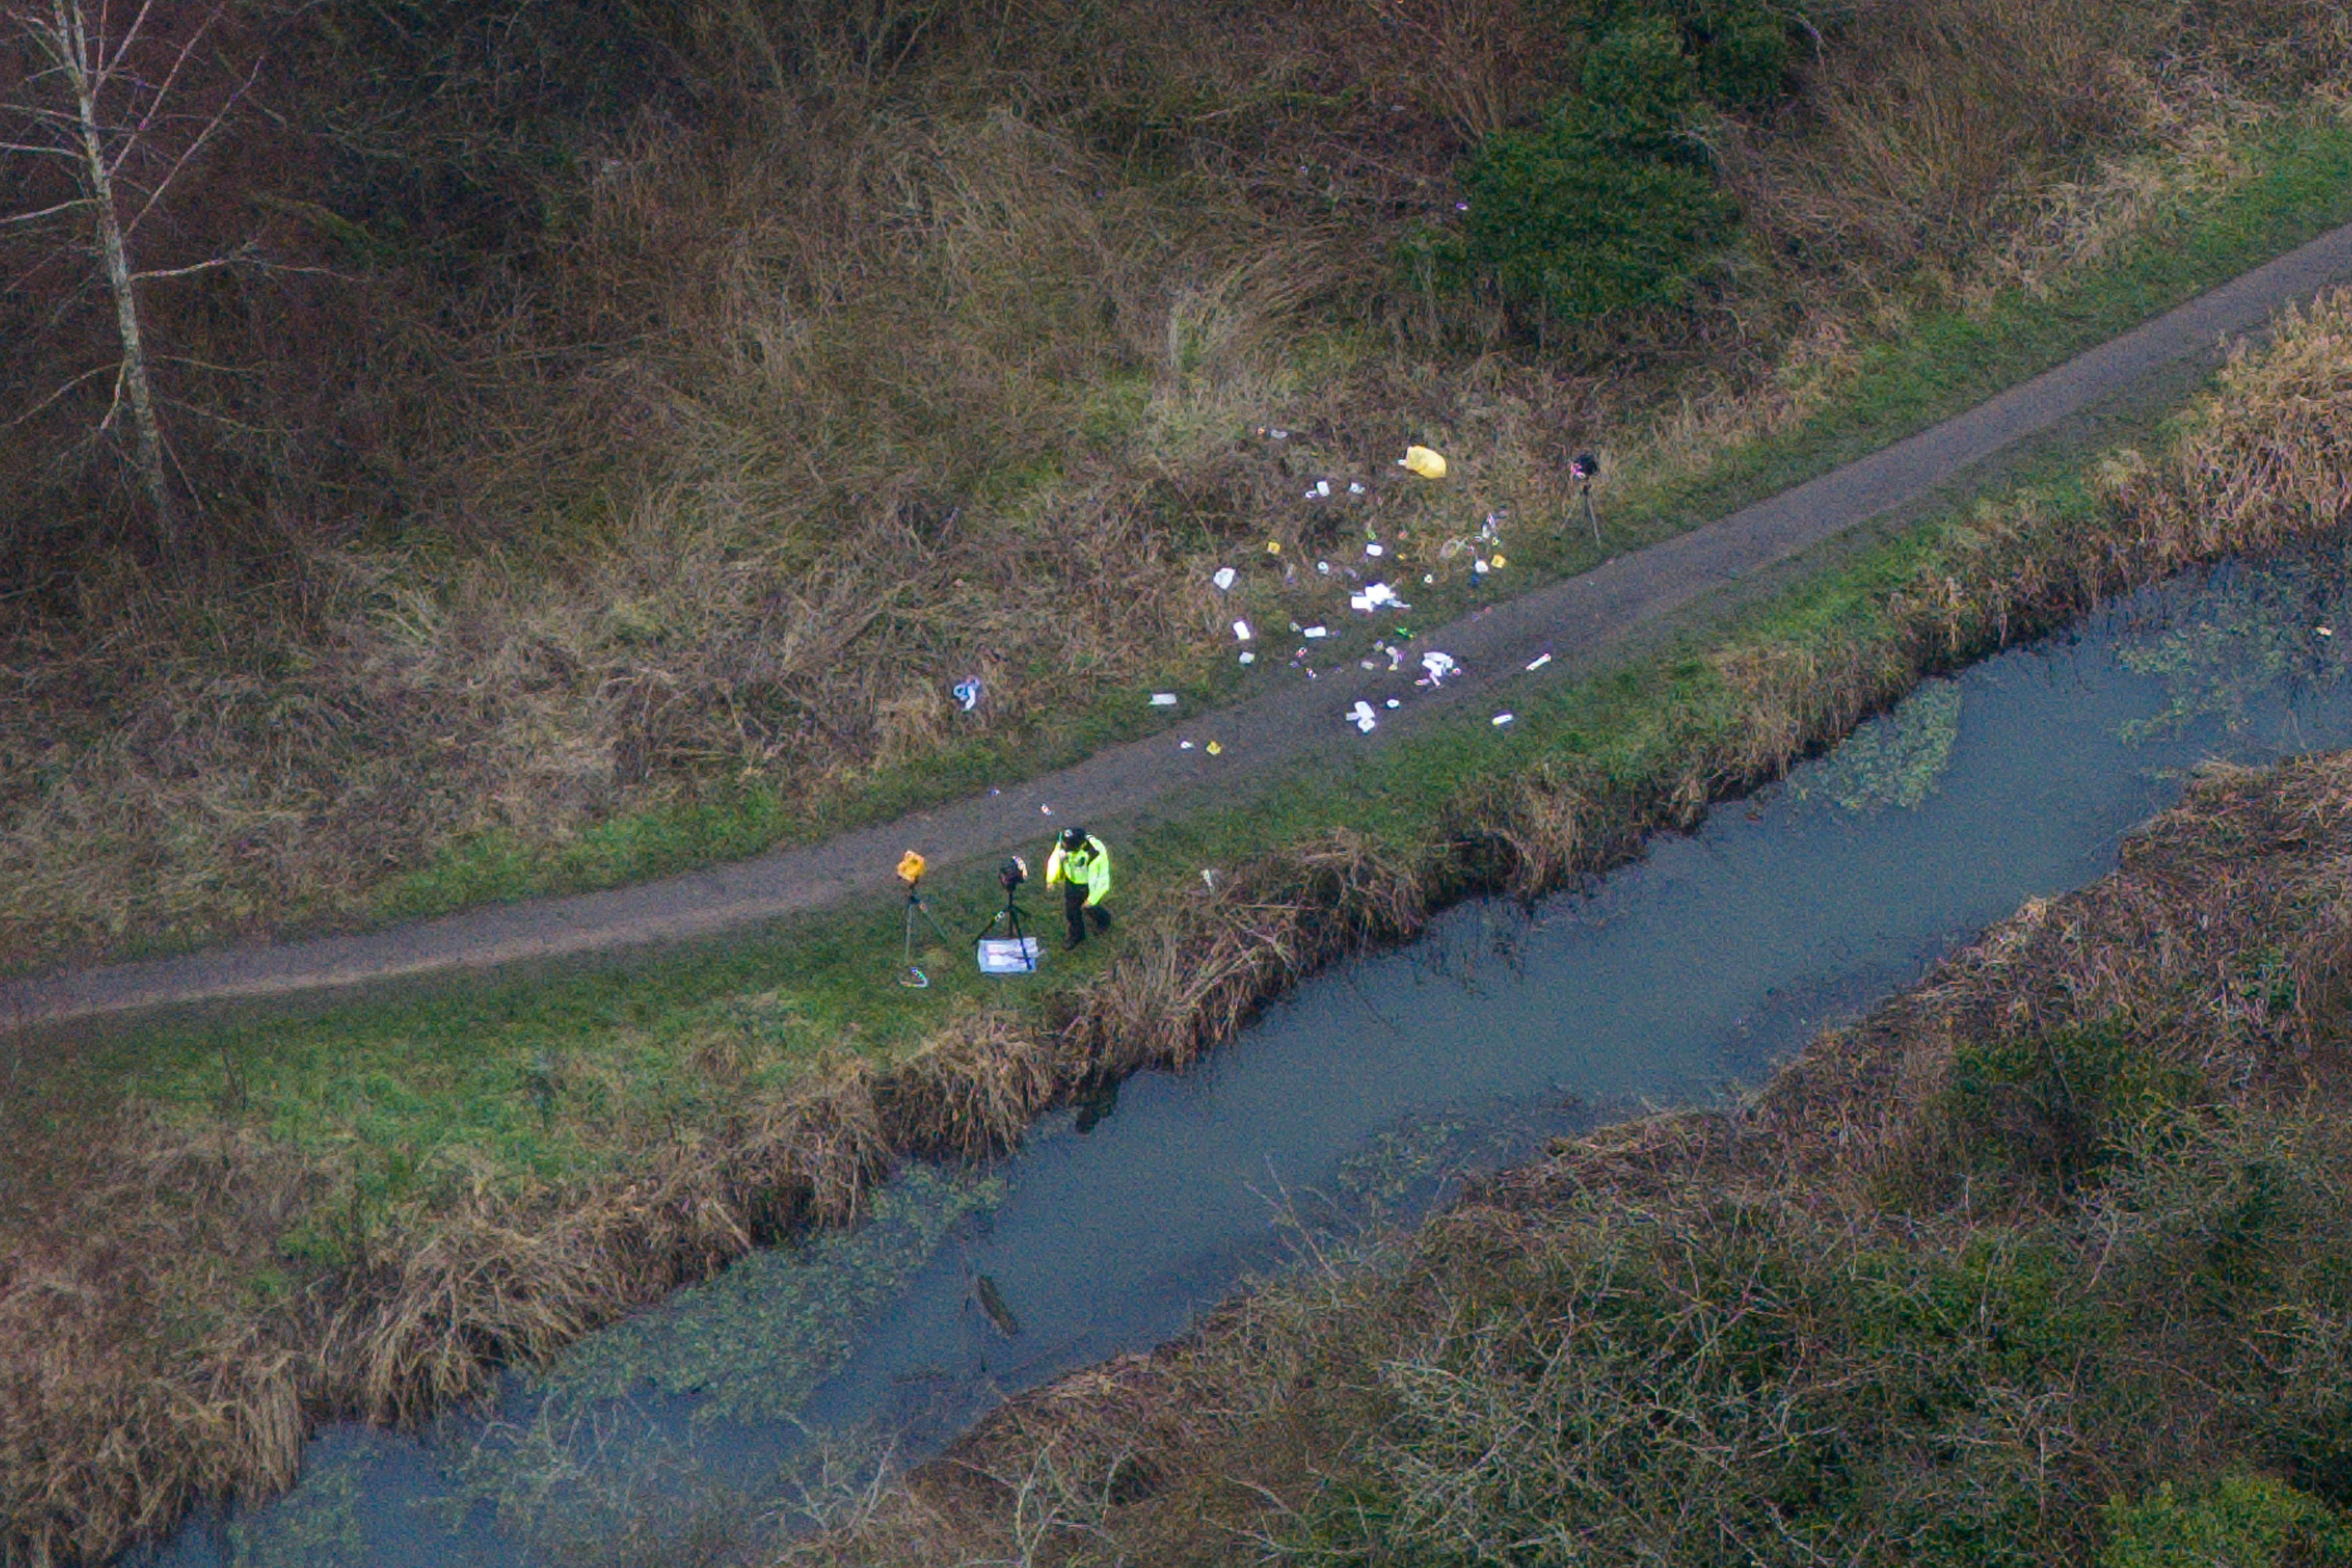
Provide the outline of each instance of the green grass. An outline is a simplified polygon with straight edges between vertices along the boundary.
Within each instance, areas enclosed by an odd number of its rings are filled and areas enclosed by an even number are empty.
[[[870,898],[739,935],[591,967],[530,967],[488,977],[464,977],[300,1016],[247,1009],[206,1024],[128,1023],[79,1058],[58,1103],[96,1105],[134,1091],[187,1127],[250,1126],[347,1179],[369,1213],[390,1215],[480,1183],[508,1190],[593,1178],[620,1169],[651,1139],[711,1126],[853,1057],[885,1068],[920,1045],[960,1004],[1007,1002],[1048,1028],[1075,987],[1108,962],[1115,942],[1061,955],[1036,980],[983,981],[964,947],[1001,899],[990,868],[975,866],[926,884],[932,911],[955,945],[918,924],[918,957],[933,982],[926,991],[902,987],[903,905]],[[1730,646],[1826,645],[1883,630],[1889,590],[1916,573],[1966,525],[1958,512],[1914,527],[1776,597],[1589,678],[1511,694],[1517,723],[1498,732],[1481,709],[1339,768],[1289,779],[1244,805],[1203,811],[1121,841],[1120,909],[1136,911],[1184,893],[1200,875],[1342,825],[1408,856],[1456,803],[1489,783],[1545,762],[1574,763],[1625,788],[1671,773],[1680,758],[1736,731],[1742,710],[1706,653]],[[297,1261],[331,1263],[352,1245],[344,1216],[322,1211],[287,1245]],[[2033,491],[2044,512],[2093,504],[2053,456]],[[1034,887],[1027,900],[1046,936],[1059,929],[1053,900]]]
[[[1117,944],[1095,944],[1033,981],[982,983],[962,945],[999,901],[990,868],[978,866],[935,879],[928,891],[953,945],[918,927],[929,990],[900,987],[902,908],[894,899],[867,899],[740,935],[590,967],[520,969],[294,1015],[246,1010],[194,1026],[163,1020],[111,1026],[67,1069],[47,1102],[95,1112],[133,1093],[184,1125],[251,1127],[347,1179],[358,1203],[390,1215],[478,1184],[511,1189],[592,1178],[622,1168],[650,1142],[711,1126],[849,1058],[886,1068],[919,1046],[959,1004],[1007,1001],[1047,1028]],[[1410,857],[1462,801],[1524,769],[1562,763],[1605,785],[1633,790],[1737,734],[1743,710],[1707,655],[1727,647],[1838,647],[1889,633],[1889,593],[1969,539],[1969,503],[1953,502],[1941,513],[1869,545],[1792,587],[1589,676],[1509,691],[1516,724],[1496,731],[1484,708],[1344,764],[1298,774],[1240,806],[1202,811],[1121,842],[1120,908],[1139,911],[1195,886],[1200,874],[1343,826]],[[749,845],[750,809],[737,818],[685,812],[667,831],[640,819],[615,823],[578,849],[584,861],[617,875],[679,845]],[[2054,522],[2095,507],[2084,451],[2051,449],[2015,469],[2001,484]],[[919,781],[958,794],[987,776],[983,749],[895,776],[881,816],[925,798]],[[1105,707],[1070,732],[1073,749],[1157,727],[1138,695],[1118,717]],[[303,1261],[337,1258],[350,1239],[321,1215],[289,1245]],[[2160,437],[2165,414],[2148,412],[2126,437]],[[1058,916],[1036,889],[1030,900],[1049,935]],[[826,826],[847,826],[858,812],[843,805]],[[502,884],[470,868],[477,891]]]
[[[2013,290],[1977,311],[1946,309],[1916,316],[1896,337],[1865,348],[1859,371],[1801,426],[1725,449],[1704,471],[1628,484],[1609,506],[1607,547],[1596,550],[1577,518],[1524,517],[1511,531],[1513,570],[1490,589],[1466,577],[1413,592],[1412,626],[1433,626],[1499,595],[1590,569],[1606,555],[1688,531],[1927,427],[2352,218],[2352,123],[2305,117],[2267,128],[2245,153],[2251,177],[2182,207],[2097,265],[2036,299]],[[1193,653],[1150,687],[1117,690],[1034,731],[1001,735],[877,770],[830,794],[788,796],[763,784],[704,783],[685,797],[614,817],[552,847],[495,832],[464,841],[385,885],[375,901],[375,919],[387,922],[546,894],[618,886],[824,837],[1058,769],[1109,745],[1159,732],[1172,720],[1143,704],[1145,689],[1179,689],[1190,713],[1273,679],[1275,658],[1265,653],[1253,679],[1219,654]],[[1345,657],[1372,635],[1361,629],[1328,647]],[[1124,391],[1115,384],[1102,397],[1115,406]]]

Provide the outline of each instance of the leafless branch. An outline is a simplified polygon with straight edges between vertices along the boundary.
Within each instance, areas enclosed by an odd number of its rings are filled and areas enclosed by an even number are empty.
[[[0,226],[33,221],[77,207],[90,205],[90,197],[81,196],[69,199],[38,210],[0,217]]]
[[[100,365],[69,379],[39,402],[9,421],[0,428],[13,428],[26,422],[64,397],[75,388],[99,376],[113,372],[119,374],[119,365]]]
[[[257,79],[260,68],[257,61],[252,69],[177,158],[124,227],[126,237],[134,233],[147,214],[168,189],[189,161],[210,142],[235,106]]]
[[[137,271],[130,275],[136,280],[142,281],[183,277],[219,268],[247,264],[251,259],[250,244],[228,254],[175,268]]]

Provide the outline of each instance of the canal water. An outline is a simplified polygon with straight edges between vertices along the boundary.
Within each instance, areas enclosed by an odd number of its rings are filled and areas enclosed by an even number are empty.
[[[510,1379],[494,1412],[454,1417],[420,1438],[344,1426],[314,1438],[299,1487],[274,1505],[200,1518],[136,1564],[328,1568],[728,1561],[840,1505],[877,1466],[933,1454],[1002,1398],[1086,1363],[1167,1339],[1254,1278],[1351,1248],[1424,1213],[1464,1174],[1526,1156],[1550,1137],[1651,1107],[1703,1101],[1755,1083],[1825,1024],[1852,1017],[2026,900],[2075,889],[2111,869],[2123,835],[2178,797],[2186,774],[2214,758],[2250,763],[2352,743],[2352,597],[2341,549],[2186,578],[2101,610],[2069,632],[1933,682],[1776,786],[1717,809],[1696,834],[1655,838],[1643,861],[1530,910],[1484,900],[1445,912],[1417,943],[1337,966],[1268,1009],[1237,1041],[1185,1075],[1142,1074],[1115,1098],[1047,1118],[1017,1154],[984,1171],[910,1168],[892,1183],[862,1228],[762,1254],[573,1349],[544,1377]]]

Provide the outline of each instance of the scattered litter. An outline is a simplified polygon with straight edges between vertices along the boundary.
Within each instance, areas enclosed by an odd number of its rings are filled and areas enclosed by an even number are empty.
[[[1385,553],[1382,546],[1377,543],[1368,543],[1365,548],[1366,556],[1377,557]]]
[[[982,694],[982,682],[977,678],[969,678],[955,684],[951,689],[952,695],[961,705],[962,710],[968,712],[974,710]]]
[[[1300,623],[1294,620],[1289,623],[1289,630],[1295,634],[1298,632],[1302,629]]]
[[[1157,707],[1171,707],[1178,704],[1178,695],[1171,692],[1155,692],[1150,695],[1150,705]]]
[[[1254,664],[1255,656],[1252,651],[1244,651],[1239,657],[1239,663],[1244,666]]]
[[[1318,639],[1329,636],[1328,627],[1319,625],[1305,628],[1302,635],[1309,639]]]
[[[1401,700],[1394,698],[1386,699],[1385,706],[1389,709],[1393,710],[1401,707]]]
[[[1360,668],[1366,670],[1377,670],[1379,667],[1378,660],[1370,658],[1360,660]]]
[[[1205,885],[1213,892],[1215,886],[1215,874],[1213,868],[1202,868],[1201,875]]]
[[[1386,649],[1390,659],[1390,671],[1394,672],[1401,668],[1403,656],[1403,648],[1397,647],[1391,647]]]
[[[1179,749],[1187,751],[1195,749],[1195,742],[1186,740],[1179,742]]]
[[[1317,568],[1318,574],[1328,575],[1330,571],[1329,563],[1326,561],[1318,560]]]
[[[1433,479],[1444,478],[1447,471],[1446,460],[1442,455],[1423,446],[1411,445],[1398,463],[1420,477]]]
[[[1233,623],[1233,632],[1238,641],[1246,642],[1252,640],[1254,635],[1249,623],[1244,619],[1238,619]]]
[[[1331,486],[1328,479],[1318,480],[1314,488],[1316,495],[1319,497],[1328,497],[1331,492]]]
[[[1041,805],[1041,814],[1048,816],[1052,816],[1052,807],[1048,805]]]
[[[1423,581],[1425,585],[1433,585],[1435,581],[1433,574],[1424,574]]]
[[[1213,740],[1207,743],[1204,749],[1208,754],[1213,755],[1222,754],[1223,747],[1219,742]]]
[[[988,793],[991,797],[995,797],[1001,795],[1001,789],[997,786],[991,786]]]
[[[2316,628],[2317,635],[2322,637],[2332,637],[2333,634],[2332,628],[2322,625]]]
[[[1432,686],[1442,685],[1443,680],[1456,672],[1457,663],[1451,656],[1440,651],[1433,650],[1423,654],[1421,662],[1426,673],[1424,679]]]
[[[1368,702],[1359,699],[1347,717],[1361,732],[1369,733],[1377,724],[1377,718],[1374,710]]]
[[[1525,667],[1527,670],[1533,671],[1541,668],[1551,661],[1553,655],[1547,651],[1530,662]]]
[[[1474,560],[1473,565],[1474,573],[1482,575],[1486,574],[1489,570],[1489,563],[1485,558],[1478,558]]]
[[[1492,568],[1498,569],[1505,567],[1507,563],[1506,557],[1498,552],[1491,557],[1489,563]]]
[[[1360,481],[1351,481],[1348,487],[1349,495],[1360,495],[1366,493],[1366,488]]]
[[[1350,607],[1361,613],[1371,613],[1383,605],[1394,605],[1401,608],[1411,608],[1398,598],[1392,587],[1385,583],[1375,583],[1368,586],[1363,593],[1350,596]]]
[[[1236,573],[1233,567],[1221,567],[1212,575],[1212,582],[1214,587],[1221,592],[1229,591],[1236,579]]]
[[[1446,542],[1439,550],[1441,559],[1450,560],[1468,546],[1467,539],[1455,538]]]
[[[1277,441],[1286,440],[1289,434],[1288,430],[1279,427],[1260,426],[1257,435]]]
[[[1270,554],[1279,556],[1283,551],[1279,540],[1269,539],[1265,546],[1265,552]]]
[[[1515,715],[1507,710],[1496,715],[1491,721],[1494,726],[1502,727],[1510,724],[1514,719]]]

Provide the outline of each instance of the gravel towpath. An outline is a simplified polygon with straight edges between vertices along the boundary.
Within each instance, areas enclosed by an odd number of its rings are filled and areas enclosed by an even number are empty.
[[[2352,277],[2352,226],[2347,226],[1928,430],[1714,522],[1424,634],[1412,645],[1402,674],[1355,670],[1282,686],[1027,783],[831,839],[619,889],[494,906],[366,933],[249,946],[49,974],[0,985],[0,1029],[212,999],[283,995],[433,972],[602,952],[713,933],[887,889],[900,850],[917,845],[940,868],[1038,848],[1058,825],[1129,822],[1201,800],[1230,801],[1305,763],[1379,745],[1440,713],[1479,704],[1507,707],[1514,684],[1555,679],[1702,600],[1928,496],[1967,468],[2129,395],[2158,374],[2212,361],[2226,338],[2263,327],[2278,310]],[[1448,652],[1465,672],[1434,693],[1412,687],[1423,648]],[[1341,717],[1360,698],[1382,715],[1379,730],[1360,736]],[[1556,648],[1561,658],[1537,676],[1523,672],[1526,662]],[[1404,723],[1381,705],[1389,696],[1407,697]],[[1280,658],[1273,638],[1259,641],[1263,658]]]

